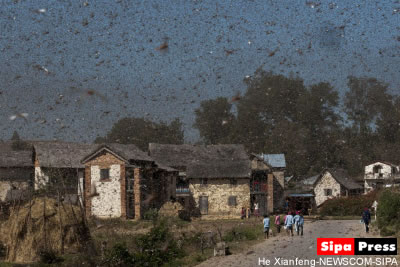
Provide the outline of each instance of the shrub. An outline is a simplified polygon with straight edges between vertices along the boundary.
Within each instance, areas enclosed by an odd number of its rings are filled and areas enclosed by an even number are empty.
[[[261,224],[260,227],[254,227],[246,226],[236,227],[232,229],[225,234],[223,238],[223,241],[227,242],[231,242],[239,240],[256,240],[258,236],[262,235],[262,233]]]
[[[319,214],[323,216],[361,216],[362,212],[365,207],[370,207],[374,201],[379,197],[379,191],[373,191],[365,195],[344,197],[339,197],[330,199],[324,202],[322,206],[320,207]]]
[[[46,264],[51,264],[58,263],[63,261],[63,259],[57,255],[55,251],[51,250],[47,249],[49,250],[42,250],[39,252],[40,262]]]
[[[104,261],[103,263],[108,266],[133,266],[134,262],[133,257],[128,250],[125,243],[116,243],[111,249],[106,251]]]
[[[390,190],[386,190],[382,192],[378,201],[377,218],[378,226],[382,233],[387,235],[391,235],[400,230],[400,193]]]
[[[178,248],[177,244],[171,233],[169,232],[168,227],[165,220],[162,220],[155,225],[148,234],[142,235],[136,239],[137,247],[141,250],[134,254],[135,265],[140,266],[160,266],[171,263],[176,259],[180,258],[184,256],[184,251]]]
[[[151,220],[153,221],[157,219],[158,217],[158,210],[154,208],[152,208],[148,210],[143,214],[143,219],[146,220]]]

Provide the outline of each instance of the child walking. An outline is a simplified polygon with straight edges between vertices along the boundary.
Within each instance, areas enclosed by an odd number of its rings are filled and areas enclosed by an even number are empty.
[[[303,236],[303,230],[304,222],[304,218],[302,213],[300,213],[299,216],[298,230],[298,234],[300,233],[301,236]]]
[[[264,217],[263,221],[264,229],[264,238],[267,239],[269,238],[269,232],[270,224],[270,220],[267,214],[265,214]]]
[[[279,213],[276,213],[275,216],[275,220],[274,220],[276,227],[278,233],[280,233],[281,226],[280,223],[280,217]]]
[[[293,230],[294,218],[291,212],[290,211],[286,217],[285,222],[285,226],[288,234],[290,235],[290,232],[292,237],[293,235]]]

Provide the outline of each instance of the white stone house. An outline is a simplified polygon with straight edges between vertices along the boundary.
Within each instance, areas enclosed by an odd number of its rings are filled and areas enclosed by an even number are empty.
[[[149,143],[149,150],[150,156],[162,164],[173,168],[179,170],[179,175],[176,185],[176,198],[192,216],[201,215],[202,219],[219,218],[240,218],[241,207],[250,208],[250,186],[251,166],[249,158],[243,146],[241,145],[179,145],[161,144]]]
[[[331,198],[345,196],[358,195],[363,192],[363,188],[352,179],[349,176],[345,170],[341,169],[326,169],[320,174],[314,183],[313,188],[315,198],[315,202],[317,207],[324,203],[327,200]]]
[[[84,193],[86,215],[104,218],[111,218],[120,217],[125,218],[140,219],[147,208],[158,208],[172,197],[175,197],[175,170],[170,168],[164,168],[156,164],[154,160],[134,145],[128,144],[103,144],[98,146],[84,157],[81,162],[85,165],[85,174]]]
[[[376,188],[389,187],[393,185],[397,185],[400,184],[400,167],[397,165],[391,163],[379,161],[365,166],[364,179],[364,189],[366,193]]]

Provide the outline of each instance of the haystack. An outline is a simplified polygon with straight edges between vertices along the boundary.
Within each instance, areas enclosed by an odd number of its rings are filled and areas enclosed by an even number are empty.
[[[36,198],[22,206],[16,207],[11,211],[9,219],[1,225],[0,240],[6,247],[6,260],[12,262],[17,262],[24,263],[37,261],[43,252],[53,252],[59,254],[77,251],[89,238],[89,231],[86,225],[83,214],[78,206],[74,206],[60,202],[50,198]]]
[[[168,201],[170,202],[167,202],[160,208],[159,213],[160,216],[171,217],[177,217],[179,216],[179,212],[180,210],[184,210],[183,206],[179,203],[178,202],[174,202]]]

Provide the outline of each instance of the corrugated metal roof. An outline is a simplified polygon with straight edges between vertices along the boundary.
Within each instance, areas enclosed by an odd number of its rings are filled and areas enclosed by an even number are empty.
[[[285,154],[261,154],[261,156],[265,162],[269,165],[274,168],[286,168]]]

